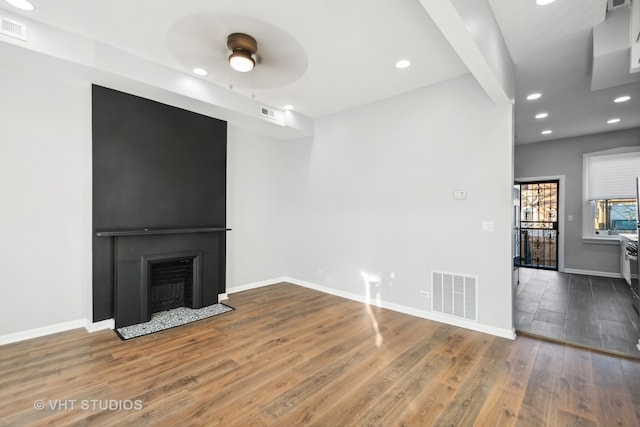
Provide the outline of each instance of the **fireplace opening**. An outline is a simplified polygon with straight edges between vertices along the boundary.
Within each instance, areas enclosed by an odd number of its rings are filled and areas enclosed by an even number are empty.
[[[194,257],[186,257],[178,259],[160,260],[150,262],[149,269],[149,289],[150,295],[149,300],[151,313],[159,312],[181,307],[193,307],[194,261]]]
[[[192,250],[163,254],[143,255],[139,261],[142,268],[142,276],[140,282],[140,289],[139,320],[131,323],[123,322],[119,325],[149,322],[153,313],[184,307],[197,309],[203,306],[202,268],[203,250]]]

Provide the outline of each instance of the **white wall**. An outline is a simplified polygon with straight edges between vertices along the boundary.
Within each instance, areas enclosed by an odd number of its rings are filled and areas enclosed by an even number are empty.
[[[291,179],[299,183],[299,203],[291,220],[292,235],[287,254],[287,276],[350,294],[365,295],[365,285],[361,273],[378,274],[382,279],[372,292],[381,301],[430,312],[430,300],[419,297],[420,290],[430,290],[430,271],[435,270],[479,276],[479,322],[490,328],[511,331],[511,251],[512,117],[511,109],[499,109],[493,105],[470,75],[455,80],[367,106],[319,119],[313,142],[303,142],[307,149],[298,153],[298,164],[310,163],[308,168],[294,171]],[[494,221],[495,233],[481,232],[481,221]],[[466,190],[467,200],[453,200],[453,190]]]
[[[0,66],[0,129],[0,227],[2,231],[0,250],[0,336],[90,317],[91,261],[91,108],[90,88],[89,84],[55,79],[49,79]]]
[[[289,230],[287,217],[292,194],[291,189],[295,184],[290,178],[290,160],[300,148],[300,144],[295,141],[283,141],[260,135],[230,125],[228,130],[227,157],[227,226],[232,229],[227,235],[227,290],[283,277],[285,268],[285,255],[286,237]]]

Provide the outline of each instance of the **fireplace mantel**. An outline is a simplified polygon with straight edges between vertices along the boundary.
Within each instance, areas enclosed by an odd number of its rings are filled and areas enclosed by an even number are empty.
[[[185,234],[198,233],[217,232],[230,231],[230,228],[212,226],[210,227],[173,228],[162,228],[150,229],[152,228],[134,229],[108,230],[101,230],[96,232],[96,237],[110,237],[129,236],[150,235],[173,234]]]

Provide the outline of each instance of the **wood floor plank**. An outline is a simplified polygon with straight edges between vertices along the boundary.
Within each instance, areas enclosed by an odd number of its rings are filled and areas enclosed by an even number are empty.
[[[598,424],[592,420],[583,418],[579,415],[561,410],[558,411],[557,420],[558,426],[564,426],[587,427],[598,427]]]
[[[531,354],[537,354],[541,343],[527,339],[516,342],[505,362],[505,367],[496,383],[494,391],[484,403],[481,413],[474,423],[477,425],[511,426],[515,424],[534,364],[531,359]]]
[[[560,389],[558,406],[559,408],[559,417],[565,419],[571,419],[587,421],[594,423],[597,418],[597,398],[595,390],[596,388],[593,381],[591,353],[583,351],[573,347],[566,347],[564,353],[564,357],[560,382]],[[570,415],[573,418],[566,418]]]
[[[544,342],[535,354],[535,359],[533,367],[530,374],[526,390],[517,419],[516,426],[534,426],[557,425],[558,407],[560,399],[561,379],[559,372],[561,372],[561,363],[563,352],[563,346]],[[556,348],[559,352],[558,356],[559,362],[555,362],[548,366],[549,357],[544,350],[550,351]]]
[[[440,336],[446,335],[446,329],[418,332],[421,329],[412,318],[407,318],[410,323],[402,327],[406,333],[402,335],[397,334],[384,342],[388,347],[377,348],[372,351],[369,357],[371,364],[360,369],[350,372],[343,383],[342,392],[333,396],[327,396],[324,407],[319,410],[320,419],[311,419],[311,424],[322,425],[334,425],[339,422],[343,416],[353,419],[364,419],[371,416],[371,408],[381,408],[380,400],[386,398],[389,394],[389,389],[424,357],[430,353],[430,349],[438,342]],[[423,340],[416,342],[413,338],[417,335],[425,336]],[[331,389],[327,389],[326,394],[331,393]],[[305,419],[309,419],[307,412]]]
[[[445,403],[442,413],[433,425],[447,426],[452,425],[474,425],[478,418],[483,416],[483,408],[487,401],[494,399],[496,386],[500,377],[504,375],[510,363],[508,358],[513,349],[511,342],[507,347],[501,340],[494,338],[492,345],[479,360],[477,364],[464,381],[450,401]],[[519,342],[524,345],[528,344],[527,340]]]
[[[628,392],[633,405],[635,414],[637,419],[640,420],[640,385],[638,382],[638,378],[640,378],[640,363],[636,363],[635,361],[625,360],[621,360],[621,363],[626,384],[626,389]]]
[[[640,409],[640,362],[524,337],[509,340],[443,324],[356,302],[286,283],[231,294],[227,303],[236,310],[177,328],[122,342],[111,330],[91,334],[79,329],[0,347],[0,426],[92,425],[323,426],[451,426],[547,426],[574,425],[597,426],[624,425],[637,426]],[[143,405],[135,410],[77,407],[85,399],[100,403],[138,401]],[[40,411],[34,406],[39,398],[47,406]]]
[[[375,339],[375,332],[371,326],[361,326],[368,335],[368,344],[358,346],[358,352],[347,349],[353,346],[354,342],[352,338],[342,342],[346,350],[335,353],[335,347],[332,348],[331,354],[321,354],[310,360],[298,369],[294,369],[308,377],[299,385],[302,387],[295,387],[277,398],[265,410],[273,415],[275,420],[283,417],[299,404],[303,404],[312,396],[326,395],[327,390],[340,396],[351,390],[364,375],[370,380],[374,373],[384,368],[389,356],[385,350],[377,347]],[[398,347],[400,351],[407,348],[410,343],[403,334],[397,334],[393,332],[396,328],[403,329],[408,329],[407,335],[411,335],[411,331],[415,330],[410,317],[396,316],[386,323],[382,330],[387,345],[391,348]],[[345,377],[351,380],[346,387],[342,387],[340,393],[336,393],[333,387],[341,382]],[[327,366],[324,362],[328,358],[334,357],[338,354],[342,355],[332,364]]]

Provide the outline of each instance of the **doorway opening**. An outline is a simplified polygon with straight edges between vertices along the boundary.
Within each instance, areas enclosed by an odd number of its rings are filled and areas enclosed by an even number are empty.
[[[520,267],[550,270],[558,271],[558,237],[559,233],[558,226],[559,180],[549,180],[547,181],[537,181],[517,184],[520,188],[520,251],[519,255]]]

